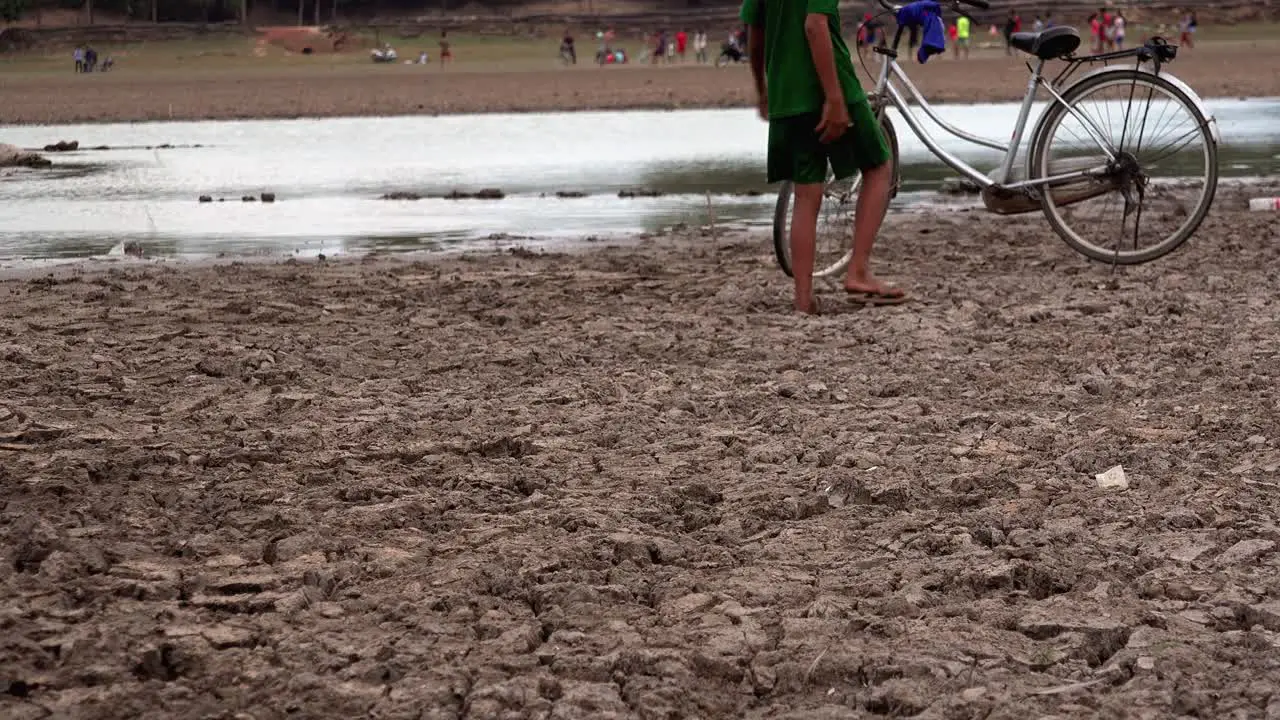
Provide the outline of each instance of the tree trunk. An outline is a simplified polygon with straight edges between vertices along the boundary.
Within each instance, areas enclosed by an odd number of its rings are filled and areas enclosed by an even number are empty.
[[[150,8],[151,22],[154,24],[158,24],[158,0],[151,0],[150,4]]]
[[[321,23],[321,18],[322,0],[315,0],[314,15],[314,25],[318,27]]]
[[[249,25],[248,10],[248,0],[240,0],[239,7],[239,11],[241,24],[245,25]]]
[[[339,0],[333,0],[331,17],[330,22],[335,25],[337,24]]]
[[[298,0],[298,25],[301,26],[304,24],[305,20],[304,9],[305,11],[305,0]]]
[[[93,0],[86,0],[87,20],[89,25],[94,25],[94,15]]]

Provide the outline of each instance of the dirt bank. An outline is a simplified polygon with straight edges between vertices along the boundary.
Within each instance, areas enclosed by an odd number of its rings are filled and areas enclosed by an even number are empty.
[[[125,64],[114,72],[90,76],[38,74],[0,75],[0,87],[6,123],[58,123],[185,119],[473,113],[640,108],[745,107],[751,105],[751,85],[747,68],[659,67],[544,69],[507,72],[425,69],[417,67],[354,66],[277,69],[229,68],[211,71],[133,73]],[[1258,72],[1259,67],[1280,61],[1280,41],[1221,43],[1186,51],[1169,69],[1206,97],[1280,96],[1280,74]],[[935,60],[923,67],[912,66],[914,80],[934,100],[964,102],[1014,100],[1025,90],[1026,69],[1021,60],[990,54],[967,61]]]
[[[1259,717],[1280,707],[1280,620],[1277,386],[1279,215],[1237,212],[1239,198],[1222,203],[1191,246],[1162,262],[1116,273],[1075,258],[1035,220],[993,219],[958,233],[959,215],[895,216],[883,242],[883,266],[920,298],[905,307],[858,312],[830,297],[831,316],[798,322],[782,312],[788,293],[763,236],[677,237],[574,255],[513,254],[424,262],[376,258],[342,263],[143,268],[0,282],[0,549],[0,717],[13,718],[309,717],[796,718]],[[1121,463],[1131,489],[1100,491],[1092,476]]]

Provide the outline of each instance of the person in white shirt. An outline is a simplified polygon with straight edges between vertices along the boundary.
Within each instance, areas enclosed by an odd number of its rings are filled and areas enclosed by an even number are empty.
[[[1126,22],[1124,17],[1118,10],[1113,22],[1114,34],[1114,41],[1116,49],[1123,49],[1125,37],[1125,26]]]

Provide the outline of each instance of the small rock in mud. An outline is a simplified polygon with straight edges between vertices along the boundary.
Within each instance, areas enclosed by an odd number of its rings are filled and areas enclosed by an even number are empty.
[[[208,195],[202,195],[197,199],[201,203],[209,203],[213,202],[213,198]]]
[[[626,189],[618,191],[618,198],[648,198],[659,197],[663,195],[662,191],[651,189]]]
[[[241,198],[242,202],[257,202],[258,198],[250,195],[246,195]]]
[[[74,151],[79,148],[79,141],[58,141],[58,142],[44,146],[43,150],[47,152],[65,152]]]
[[[450,200],[473,199],[494,200],[503,199],[506,195],[501,189],[493,188],[485,188],[473,193],[462,191],[456,189],[442,197]]]
[[[9,167],[43,168],[52,166],[53,162],[36,153],[26,151],[12,145],[0,143],[0,168]]]
[[[587,197],[587,193],[580,191],[557,191],[555,195],[557,198],[566,199],[570,199],[583,198]]]
[[[272,192],[263,192],[260,196],[260,200],[264,203],[274,203],[276,199],[276,194]]]
[[[386,200],[399,200],[416,201],[422,199],[421,195],[415,193],[403,191],[398,191],[385,194],[379,199]]]
[[[938,192],[945,195],[975,195],[981,192],[981,188],[975,183],[970,180],[963,178],[948,178],[943,181],[939,187]]]

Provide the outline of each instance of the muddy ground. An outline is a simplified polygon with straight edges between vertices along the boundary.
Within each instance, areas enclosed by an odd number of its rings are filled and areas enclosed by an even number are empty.
[[[1238,197],[1223,200],[1190,246],[1161,262],[1115,273],[1074,256],[1036,218],[972,221],[961,213],[895,216],[882,242],[881,267],[917,296],[909,306],[860,311],[829,292],[826,317],[799,320],[786,313],[788,287],[762,234],[680,235],[584,252],[209,266],[140,266],[0,282],[0,668],[0,716],[7,718],[800,718],[1280,718],[1280,427],[1278,423],[1280,214],[1241,212]],[[1122,463],[1130,489],[1099,490],[1093,476]]]
[[[113,72],[90,75],[0,72],[0,121],[11,124],[251,118],[267,118],[621,109],[658,109],[754,106],[753,91],[746,65],[720,69],[707,66],[638,66],[599,68],[586,64],[568,69],[553,67],[554,43],[549,43],[546,67],[521,65],[509,71],[467,70],[466,47],[457,48],[460,66],[442,71],[436,66],[333,66],[317,56],[315,67],[234,67],[172,71],[131,70],[126,60]],[[1280,40],[1252,42],[1215,42],[1186,51],[1168,69],[1205,97],[1280,96],[1280,74],[1259,70],[1280,63]],[[923,67],[910,60],[912,78],[931,100],[961,102],[1016,100],[1026,91],[1026,58],[1006,58],[1002,52],[987,50],[966,61],[935,59]],[[870,75],[859,70],[864,86],[871,87]],[[874,57],[868,56],[868,67],[875,67]]]

